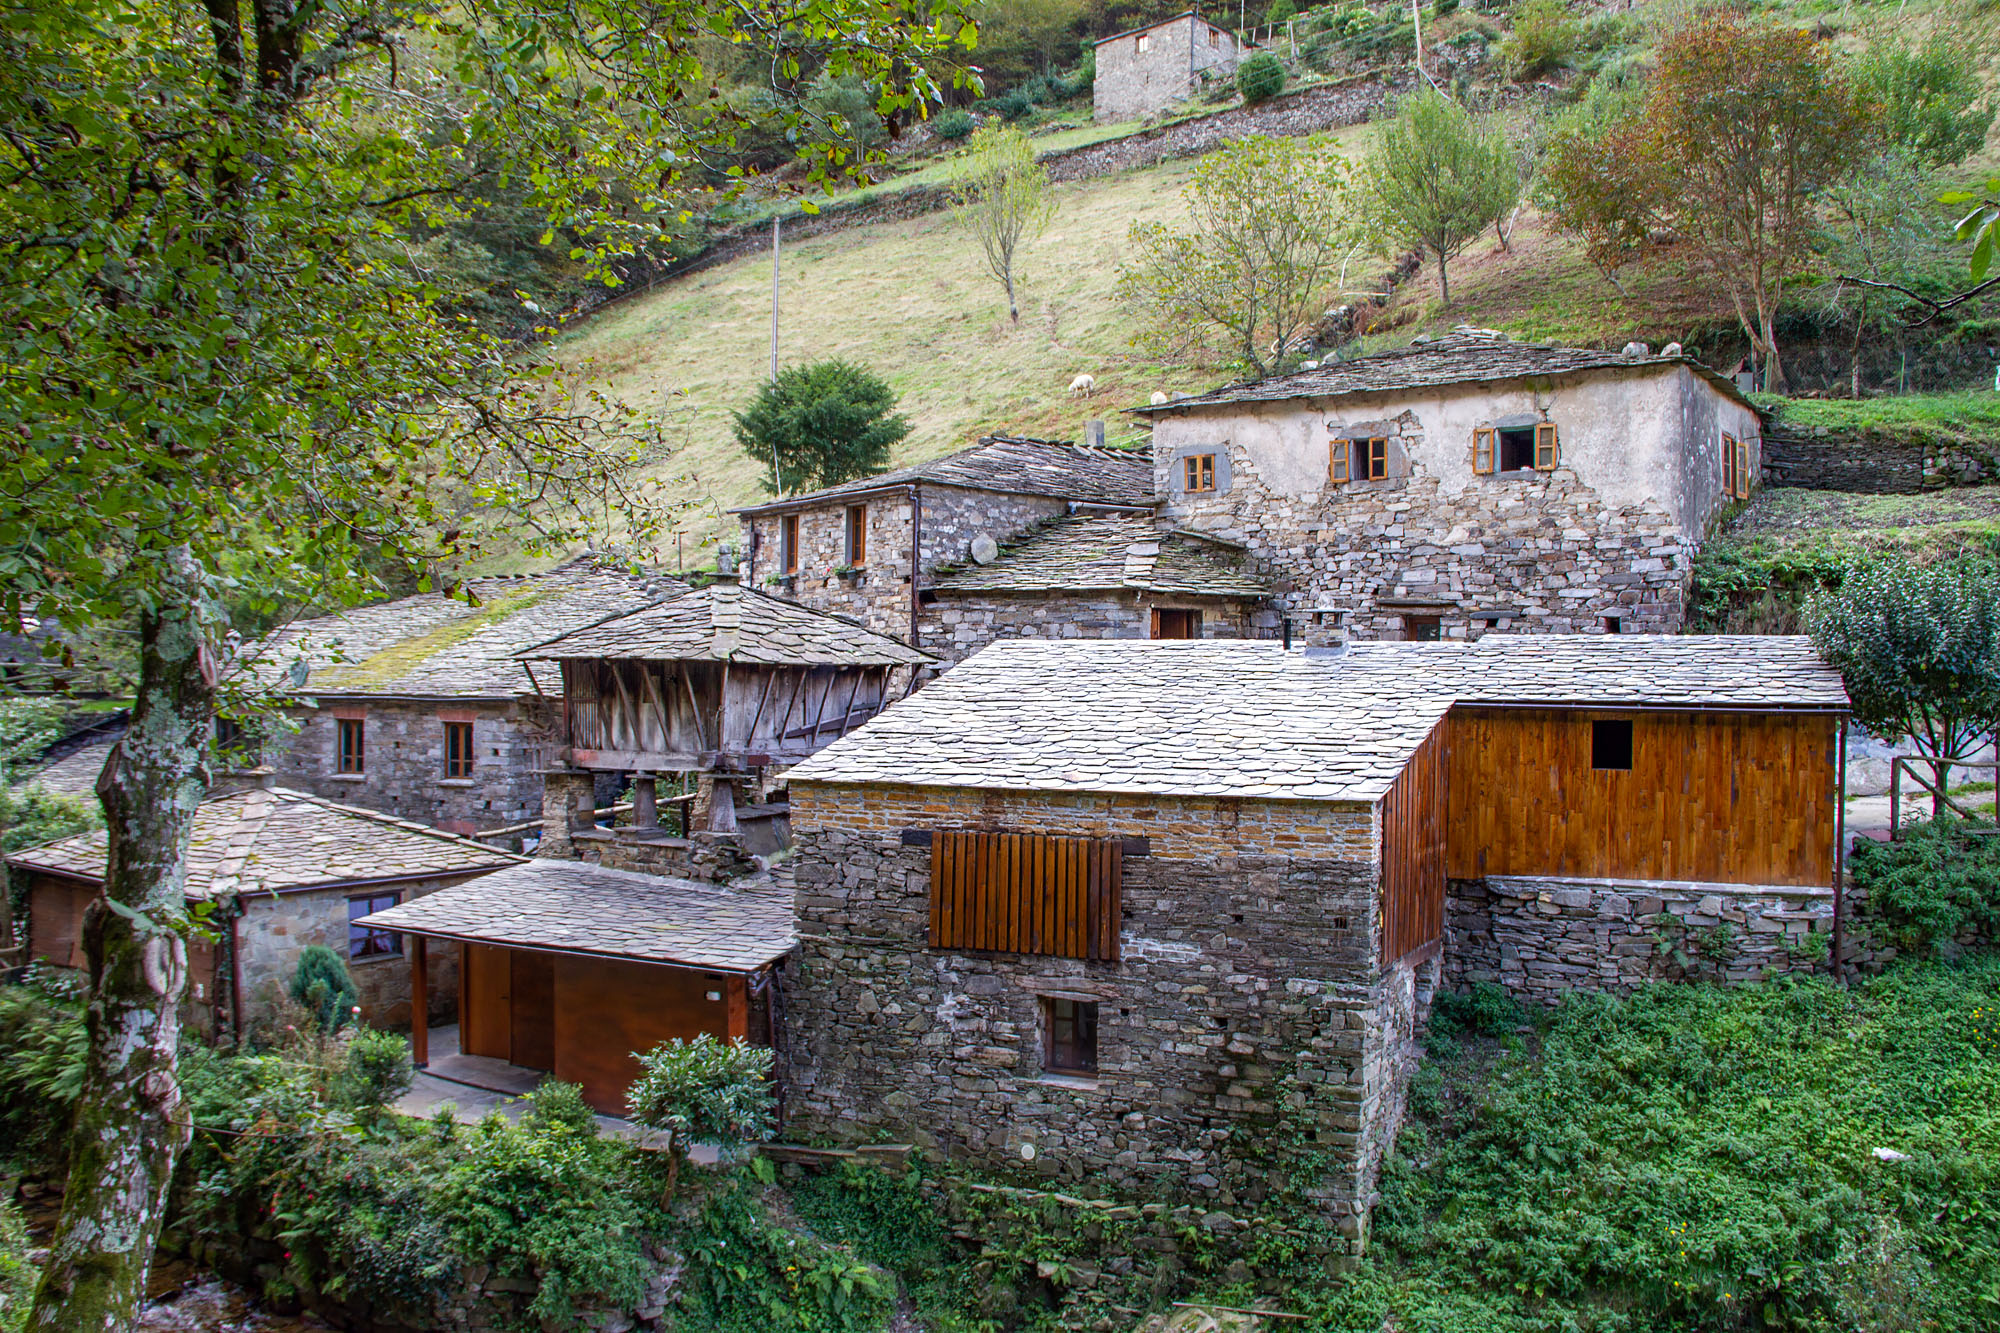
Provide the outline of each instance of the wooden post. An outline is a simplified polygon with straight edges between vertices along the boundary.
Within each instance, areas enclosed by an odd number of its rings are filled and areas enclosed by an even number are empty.
[[[411,968],[412,1044],[413,1064],[418,1069],[425,1069],[428,1064],[427,952],[425,936],[411,936]]]
[[[656,794],[656,779],[650,775],[639,775],[634,777],[632,822],[635,829],[655,829],[658,825]]]

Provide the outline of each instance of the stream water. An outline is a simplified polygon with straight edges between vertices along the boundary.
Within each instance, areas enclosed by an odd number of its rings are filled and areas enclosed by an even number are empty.
[[[244,1291],[209,1274],[189,1274],[180,1284],[149,1301],[137,1324],[144,1333],[327,1333],[331,1326],[310,1317],[278,1316],[261,1309]],[[161,1290],[156,1277],[155,1290]],[[159,1275],[171,1278],[173,1273]]]

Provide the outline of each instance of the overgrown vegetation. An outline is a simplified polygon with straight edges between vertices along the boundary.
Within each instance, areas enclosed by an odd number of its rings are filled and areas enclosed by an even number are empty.
[[[1891,943],[1908,950],[1954,953],[1960,933],[1971,932],[1991,943],[2000,939],[2000,838],[1989,821],[1968,821],[1948,816],[1902,827],[1894,841],[1863,840],[1855,846],[1850,862],[1855,886],[1865,896],[1870,917]]]

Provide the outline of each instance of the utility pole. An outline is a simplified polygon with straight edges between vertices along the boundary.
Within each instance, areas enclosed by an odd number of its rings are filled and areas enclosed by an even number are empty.
[[[773,216],[772,247],[772,292],[770,370],[771,381],[775,387],[779,371],[779,318],[781,214]],[[778,497],[782,499],[784,495],[782,476],[776,442],[773,441],[773,461],[774,481]]]

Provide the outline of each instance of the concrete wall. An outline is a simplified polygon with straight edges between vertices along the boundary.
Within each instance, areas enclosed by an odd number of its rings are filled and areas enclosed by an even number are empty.
[[[1258,602],[1225,599],[1144,594],[1135,592],[1084,595],[1024,594],[941,594],[921,610],[922,636],[926,651],[938,655],[945,666],[953,665],[993,642],[1009,638],[1076,638],[1145,639],[1151,636],[1151,618],[1154,608],[1191,608],[1201,610],[1203,638],[1268,638],[1277,632],[1277,615]]]
[[[1137,33],[1129,33],[1098,43],[1095,48],[1094,118],[1102,123],[1138,118],[1161,112],[1184,100],[1205,83],[1233,77],[1238,56],[1235,36],[1202,20],[1183,17]],[[1146,38],[1146,50],[1139,50],[1140,38]]]
[[[789,1013],[788,1133],[851,1142],[889,1136],[1023,1179],[1086,1182],[1085,1190],[1201,1200],[1223,1208],[1265,1199],[1274,1187],[1267,1136],[1282,1117],[1343,1162],[1311,1190],[1357,1250],[1363,1242],[1382,1152],[1395,1132],[1417,1031],[1437,978],[1435,958],[1379,967],[1379,825],[1371,806],[793,785],[792,806],[800,945]],[[1149,839],[1149,855],[1125,860],[1120,963],[928,948],[929,847],[903,845],[902,831],[971,828]],[[1095,999],[1100,1006],[1099,1071],[1093,1079],[1051,1075],[1042,1068],[1044,996]]]
[[[1346,610],[1349,637],[1397,637],[1412,609],[1380,605],[1399,600],[1440,601],[1446,637],[1476,637],[1487,629],[1595,633],[1608,615],[1619,617],[1626,632],[1675,632],[1682,623],[1692,555],[1709,520],[1722,509],[1720,430],[1755,437],[1754,417],[1681,366],[1567,378],[1537,387],[1521,382],[1336,399],[1189,409],[1155,419],[1155,473],[1171,519],[1248,545],[1262,564],[1293,588],[1281,598],[1289,614],[1331,638],[1335,619],[1313,627],[1312,612],[1329,606]],[[1552,472],[1474,473],[1473,431],[1481,426],[1538,422],[1557,424],[1562,464]],[[1334,484],[1328,474],[1329,443],[1341,434],[1388,437],[1393,464],[1388,480]],[[1227,478],[1214,494],[1188,495],[1181,489],[1180,458],[1209,449],[1228,459]]]
[[[347,703],[326,698],[318,709],[294,708],[289,713],[302,727],[268,757],[280,785],[463,834],[515,824],[540,815],[541,772],[555,752],[560,704],[534,700],[449,702],[373,701]],[[444,776],[444,716],[471,718],[474,730],[475,769],[471,778],[449,779]],[[337,717],[364,713],[365,771],[359,775],[337,773]]]

